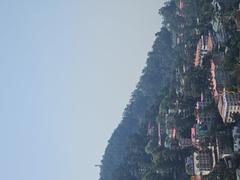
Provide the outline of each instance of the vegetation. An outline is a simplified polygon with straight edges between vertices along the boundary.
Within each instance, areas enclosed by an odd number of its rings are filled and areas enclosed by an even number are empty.
[[[106,149],[103,157],[101,171],[101,180],[112,180],[112,175],[113,173],[124,160],[127,154],[126,147],[127,149],[127,142],[130,136],[131,136],[137,132],[141,124],[145,122],[146,114],[156,102],[157,97],[161,96],[164,89],[169,83],[171,81],[174,61],[174,53],[172,47],[172,37],[170,33],[167,28],[162,28],[160,32],[156,34],[156,39],[153,46],[153,50],[148,53],[147,66],[143,70],[143,75],[142,75],[135,91],[133,92],[132,97],[123,114],[123,119],[121,123],[114,132],[109,140],[109,144]]]
[[[100,180],[185,180],[189,178],[185,171],[185,158],[193,152],[194,147],[180,148],[178,139],[185,138],[191,138],[191,128],[196,122],[196,116],[195,107],[196,103],[200,98],[202,93],[208,93],[210,86],[210,61],[215,59],[217,54],[221,53],[224,54],[224,58],[218,66],[218,70],[226,74],[228,78],[224,79],[224,86],[231,90],[235,91],[240,83],[240,62],[239,57],[240,43],[240,34],[236,32],[236,25],[234,19],[236,8],[239,1],[235,0],[223,0],[219,1],[223,9],[218,14],[221,23],[223,24],[222,29],[225,33],[225,40],[214,47],[212,52],[207,54],[203,59],[200,65],[194,67],[194,61],[198,42],[201,37],[213,31],[213,27],[212,23],[217,13],[213,6],[209,0],[184,0],[184,6],[180,8],[180,0],[171,0],[166,2],[164,6],[158,11],[163,18],[163,26],[160,31],[156,34],[156,38],[152,47],[152,51],[148,53],[148,58],[140,80],[136,87],[128,104],[124,111],[122,121],[112,135],[103,157],[100,175]],[[213,102],[207,108],[208,113],[212,114],[212,121],[210,126],[209,137],[202,138],[203,147],[208,143],[215,143],[214,141],[218,131],[222,132],[229,128],[223,124],[217,109]],[[234,176],[232,170],[221,171],[222,165],[218,164],[218,168],[211,173],[208,179],[230,179]],[[172,138],[167,130],[176,128],[176,138]],[[161,138],[159,139],[158,132],[160,131]],[[149,124],[152,126],[149,131]],[[161,146],[158,140],[162,141]],[[231,19],[226,22],[226,18]]]

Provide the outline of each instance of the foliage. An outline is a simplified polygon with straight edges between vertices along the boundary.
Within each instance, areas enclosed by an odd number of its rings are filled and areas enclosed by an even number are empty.
[[[160,32],[156,34],[156,39],[153,45],[152,51],[148,54],[147,65],[144,69],[142,75],[135,91],[133,92],[132,97],[123,114],[123,119],[120,124],[114,132],[111,137],[108,145],[106,149],[103,157],[101,171],[100,175],[102,180],[112,180],[112,174],[123,161],[127,154],[126,147],[127,149],[127,142],[130,136],[136,133],[141,124],[146,121],[146,114],[151,108],[155,104],[157,97],[159,97],[164,87],[166,87],[171,78],[171,74],[173,67],[174,58],[174,54],[172,48],[171,34],[166,28],[162,28]]]

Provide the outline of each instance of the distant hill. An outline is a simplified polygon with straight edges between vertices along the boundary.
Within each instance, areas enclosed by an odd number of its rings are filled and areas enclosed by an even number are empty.
[[[100,180],[112,180],[112,174],[121,163],[126,155],[126,148],[129,137],[135,133],[136,133],[140,126],[146,119],[146,114],[156,102],[161,95],[161,93],[170,81],[171,79],[171,70],[173,65],[174,59],[174,53],[172,49],[172,35],[166,28],[162,28],[160,32],[156,33],[156,39],[152,47],[152,51],[148,53],[147,66],[142,70],[142,75],[138,84],[136,88],[133,92],[129,103],[126,107],[123,114],[123,118],[121,122],[112,135],[110,139],[102,160],[102,163],[100,176]]]

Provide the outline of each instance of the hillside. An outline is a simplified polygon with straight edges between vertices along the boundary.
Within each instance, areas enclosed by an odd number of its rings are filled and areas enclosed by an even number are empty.
[[[189,179],[189,177],[214,179],[218,177],[229,179],[235,179],[235,169],[231,168],[225,171],[219,171],[224,165],[218,150],[221,136],[229,137],[229,150],[228,157],[235,157],[238,151],[232,150],[232,128],[237,125],[239,119],[238,110],[240,106],[236,105],[235,110],[228,118],[220,109],[221,98],[228,96],[234,96],[229,100],[234,101],[239,95],[239,81],[240,63],[239,59],[240,41],[240,35],[238,31],[238,5],[240,1],[234,0],[229,1],[219,0],[214,1],[204,0],[172,0],[165,3],[164,7],[159,10],[159,14],[163,17],[163,26],[157,34],[151,50],[148,54],[148,58],[139,81],[123,114],[123,119],[112,135],[103,157],[100,175],[100,180],[170,180],[174,179],[181,180]],[[207,170],[202,171],[201,166],[193,169],[187,169],[186,160],[196,154],[201,155],[211,151],[214,156],[208,154],[212,160],[211,165]],[[224,107],[229,109],[229,113],[232,109],[229,104]],[[236,104],[240,101],[236,99]]]

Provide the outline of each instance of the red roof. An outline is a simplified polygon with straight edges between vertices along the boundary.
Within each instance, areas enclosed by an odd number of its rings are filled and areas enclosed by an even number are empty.
[[[196,129],[195,128],[191,128],[191,135],[192,143],[195,144],[196,142]]]
[[[195,56],[194,65],[196,66],[200,65],[201,59],[200,55],[201,49],[201,40],[198,41],[200,42],[198,42]]]
[[[212,38],[210,33],[209,32],[208,39],[208,45],[207,43],[208,47],[208,51],[212,51],[213,47],[213,43]]]
[[[160,122],[158,122],[158,145],[161,146],[161,133]]]

